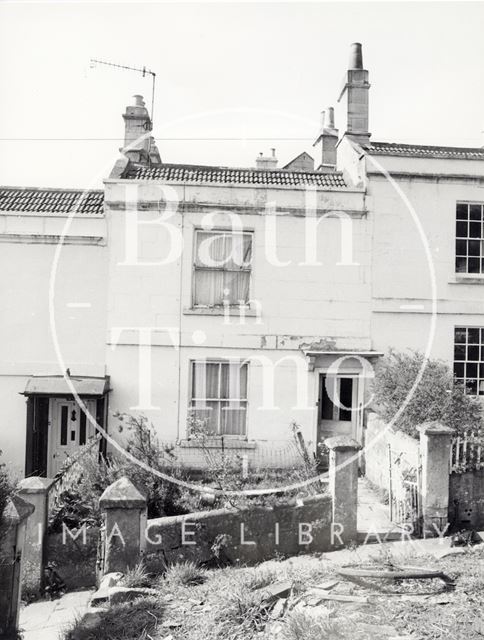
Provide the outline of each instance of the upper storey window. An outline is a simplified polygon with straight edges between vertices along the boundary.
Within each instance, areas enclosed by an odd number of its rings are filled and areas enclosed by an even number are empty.
[[[198,307],[217,307],[225,305],[238,306],[248,304],[249,297],[252,255],[252,233],[219,231],[208,232],[196,230],[193,293],[193,306]]]
[[[457,203],[456,208],[456,256],[455,269],[457,273],[476,274],[480,275],[484,274],[484,204],[462,203]]]

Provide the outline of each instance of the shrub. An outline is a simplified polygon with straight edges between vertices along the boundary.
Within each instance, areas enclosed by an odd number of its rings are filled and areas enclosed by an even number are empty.
[[[86,452],[74,463],[78,469],[69,481],[69,473],[65,477],[63,490],[59,495],[50,516],[49,527],[51,531],[61,531],[63,521],[70,529],[86,525],[101,526],[101,514],[98,502],[103,491],[111,484],[122,476],[127,476],[147,498],[148,517],[153,518],[168,515],[178,515],[187,513],[188,493],[173,483],[164,481],[153,473],[142,468],[121,454],[99,459],[97,448],[86,445]],[[181,470],[175,465],[176,460],[169,448],[160,445],[153,426],[144,416],[136,417],[125,414],[116,414],[120,424],[119,430],[127,434],[126,450],[136,458],[153,468],[161,471],[170,466],[170,475],[182,478]]]
[[[11,480],[4,463],[0,463],[0,527],[2,526],[3,518],[3,513],[7,503],[8,498],[9,498],[13,491],[13,488]],[[2,455],[2,451],[0,449],[0,456]]]
[[[413,437],[418,438],[417,426],[425,422],[437,421],[460,432],[479,429],[483,425],[481,404],[478,399],[466,394],[465,388],[457,383],[448,365],[444,361],[428,359],[420,381],[404,410],[395,423],[395,427]],[[416,380],[424,361],[424,355],[417,352],[403,353],[391,350],[387,356],[380,360],[375,372],[374,387],[374,399],[377,411],[385,421],[390,422],[404,403]]]

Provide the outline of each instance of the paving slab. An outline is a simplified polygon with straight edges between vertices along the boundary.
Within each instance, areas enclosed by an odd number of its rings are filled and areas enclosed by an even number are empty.
[[[21,609],[19,624],[24,640],[57,640],[62,637],[63,632],[76,618],[84,613],[87,609],[93,590],[84,590],[66,593],[58,599],[37,601]]]

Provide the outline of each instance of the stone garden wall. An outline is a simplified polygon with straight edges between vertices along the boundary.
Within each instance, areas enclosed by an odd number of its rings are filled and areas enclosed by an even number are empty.
[[[219,562],[231,564],[252,564],[281,555],[328,551],[332,548],[331,539],[332,501],[329,495],[323,494],[306,498],[298,504],[294,501],[280,506],[268,507],[259,506],[240,509],[223,509],[148,520],[146,552],[148,563],[153,569],[163,565],[192,560],[199,564],[215,565]]]

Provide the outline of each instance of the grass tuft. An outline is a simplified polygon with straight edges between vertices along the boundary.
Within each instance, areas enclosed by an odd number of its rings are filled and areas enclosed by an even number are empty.
[[[130,602],[112,606],[100,614],[96,621],[86,621],[78,620],[65,632],[63,640],[143,640],[155,634],[162,620],[163,610],[161,603],[156,597],[143,597]]]
[[[334,620],[330,620],[327,614],[318,613],[314,610],[295,609],[288,613],[281,631],[280,640],[345,640],[349,638],[350,634],[346,635],[341,629],[341,625]]]
[[[150,587],[152,584],[152,580],[142,561],[132,568],[128,569],[120,582],[120,586],[131,588],[139,588]]]
[[[181,563],[172,565],[168,569],[165,575],[166,582],[172,587],[187,586],[191,586],[203,584],[207,578],[207,571],[199,567],[193,562],[188,561]]]

